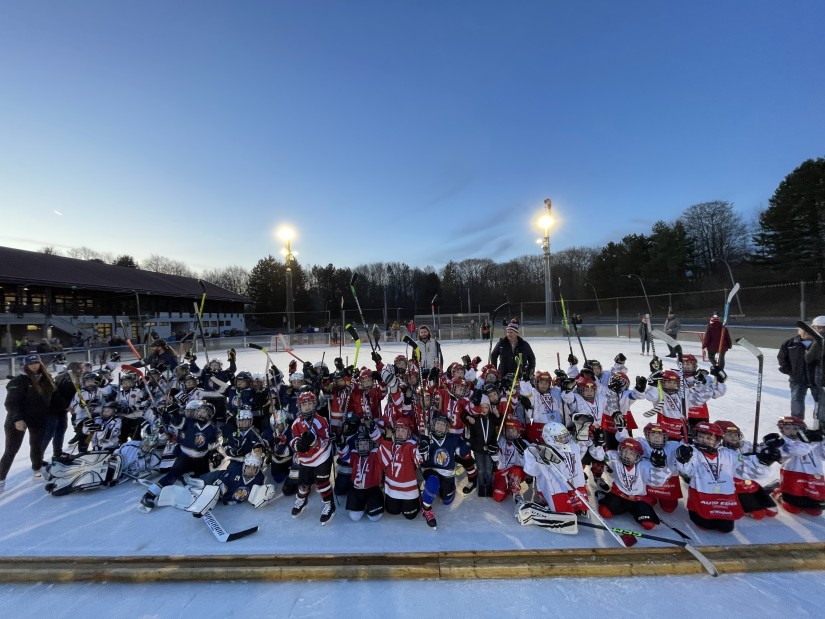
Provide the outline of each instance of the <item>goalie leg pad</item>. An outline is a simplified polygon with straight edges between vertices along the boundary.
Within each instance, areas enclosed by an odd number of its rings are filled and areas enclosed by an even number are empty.
[[[274,484],[259,485],[255,484],[252,488],[249,495],[248,500],[256,509],[262,507],[273,500],[276,494],[276,488]]]
[[[532,524],[547,529],[552,532],[564,534],[576,534],[578,521],[575,514],[569,513],[558,513],[538,504],[529,502],[520,503],[516,514],[520,524],[525,525]]]
[[[83,454],[60,461],[55,461],[46,466],[44,476],[47,482],[45,489],[54,496],[60,496],[83,490],[97,487],[114,485],[120,475],[122,467],[122,460],[119,456],[106,452],[88,452]]]
[[[185,509],[199,517],[213,508],[219,500],[222,485],[207,485],[198,494],[197,490],[191,493],[195,500]]]

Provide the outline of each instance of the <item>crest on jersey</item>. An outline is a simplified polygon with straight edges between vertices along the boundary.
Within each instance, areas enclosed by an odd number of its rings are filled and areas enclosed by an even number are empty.
[[[446,450],[440,448],[436,450],[433,458],[433,462],[438,466],[443,467],[447,466],[450,460],[449,455]]]
[[[240,503],[246,501],[249,495],[249,491],[246,486],[242,486],[237,488],[233,494],[233,499]]]
[[[198,432],[197,434],[196,432],[194,439],[194,443],[196,447],[201,447],[205,445],[206,443],[206,439],[204,435],[202,433]]]

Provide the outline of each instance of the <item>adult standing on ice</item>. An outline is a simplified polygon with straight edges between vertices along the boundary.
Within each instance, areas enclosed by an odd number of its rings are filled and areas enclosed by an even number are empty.
[[[730,349],[732,345],[729,333],[723,326],[718,316],[715,313],[711,318],[709,324],[703,337],[702,347],[707,351],[707,355],[712,365],[716,365],[717,361],[716,357],[718,353],[723,353]]]
[[[536,365],[536,359],[531,347],[528,342],[519,336],[519,323],[517,319],[513,318],[506,327],[506,335],[499,340],[492,350],[490,362],[496,366],[501,376],[505,376],[509,374],[515,374],[517,365],[517,358],[520,353],[522,357],[520,371],[520,377],[533,377]]]
[[[805,419],[805,400],[809,388],[815,403],[815,412],[819,406],[820,390],[816,385],[816,378],[815,374],[816,366],[808,363],[808,353],[814,346],[810,335],[800,328],[797,335],[784,342],[780,347],[777,357],[779,364],[778,370],[782,373],[788,375],[791,394],[791,415],[796,418]],[[825,317],[819,317],[817,319],[823,318],[822,322],[825,324]]]
[[[438,373],[443,366],[443,357],[440,344],[432,335],[431,331],[427,325],[421,325],[418,330],[418,350],[420,354],[421,375],[423,381],[426,376],[431,380],[436,380]],[[432,376],[427,376],[434,371],[436,373]]]
[[[49,416],[65,404],[59,396],[54,381],[37,354],[25,356],[23,373],[14,378],[8,383],[5,403],[7,414],[4,425],[5,441],[5,450],[0,461],[0,491],[4,487],[6,478],[13,461],[21,446],[25,433],[29,432],[30,455],[33,474],[38,478],[43,464],[43,438]]]
[[[681,320],[674,314],[672,310],[669,310],[664,325],[664,330],[666,334],[674,339],[678,339],[678,333],[682,326]],[[674,358],[677,356],[675,350],[668,344],[669,352],[667,357]]]
[[[650,354],[651,338],[652,340],[649,314],[643,314],[638,330],[641,344],[641,355]]]

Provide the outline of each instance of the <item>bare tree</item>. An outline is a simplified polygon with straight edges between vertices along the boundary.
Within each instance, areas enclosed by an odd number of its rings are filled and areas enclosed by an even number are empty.
[[[688,238],[692,243],[694,253],[693,260],[697,267],[704,270],[709,269],[714,258],[722,258],[730,261],[744,259],[749,253],[750,232],[740,215],[734,212],[732,204],[724,201],[713,201],[693,205],[687,208],[680,218],[685,227]]]
[[[211,269],[207,270],[202,273],[202,279],[216,285],[241,295],[247,295],[250,273],[249,271],[240,266],[233,265],[228,267]]]
[[[195,273],[189,269],[185,263],[162,256],[153,254],[143,263],[143,270],[159,273],[189,277],[196,277]]]
[[[107,263],[111,263],[114,258],[110,252],[101,252],[84,246],[79,248],[71,248],[67,250],[67,255],[72,258],[83,260],[95,260]]]
[[[53,246],[43,246],[39,251],[44,254],[54,256],[59,256],[61,255],[59,250]]]

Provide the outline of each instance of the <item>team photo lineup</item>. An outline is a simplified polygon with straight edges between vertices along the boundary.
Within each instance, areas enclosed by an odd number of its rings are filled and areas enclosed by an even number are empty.
[[[664,332],[640,325],[642,354],[650,372],[631,377],[626,354],[618,350],[610,364],[576,356],[571,345],[565,358],[537,360],[516,318],[506,321],[505,336],[490,339],[488,360],[468,355],[446,360],[430,325],[421,325],[403,338],[406,354],[381,353],[378,333],[366,334],[369,349],[351,324],[344,332],[356,344],[353,362],[304,359],[287,345],[288,368],[278,368],[267,349],[256,344],[265,372],[238,367],[235,348],[216,358],[186,342],[176,349],[161,338],[150,342],[146,357],[131,345],[132,360],[114,351],[98,368],[57,355],[48,364],[36,354],[26,356],[24,370],[7,387],[6,449],[0,467],[3,481],[28,429],[33,475],[44,479],[46,491],[56,496],[133,481],[144,487],[135,504],[141,512],[168,505],[202,517],[220,542],[255,533],[257,527],[234,533],[223,531],[211,511],[214,506],[244,503],[260,508],[281,497],[293,497],[292,518],[305,518],[313,488],[321,500],[320,523],[326,526],[342,508],[353,521],[401,516],[436,529],[439,506],[449,506],[459,494],[511,503],[516,524],[540,526],[554,533],[575,534],[579,525],[605,529],[622,545],[630,545],[656,527],[686,499],[687,517],[699,528],[729,534],[739,518],[771,519],[781,510],[802,517],[820,517],[825,500],[823,435],[815,415],[810,429],[798,408],[750,442],[735,423],[714,417],[712,401],[726,395],[724,354],[731,344],[723,323],[714,315],[707,330],[717,337],[704,343],[711,361],[707,368]],[[821,380],[822,336],[825,320],[821,315],[779,350],[779,370],[792,376],[802,364],[813,380]],[[621,514],[631,515],[642,532],[614,528],[608,521]],[[667,345],[668,355],[656,356],[655,340]],[[778,475],[779,481],[765,487],[759,482]],[[51,444],[51,462],[42,458]],[[44,428],[36,417],[49,418]]]

